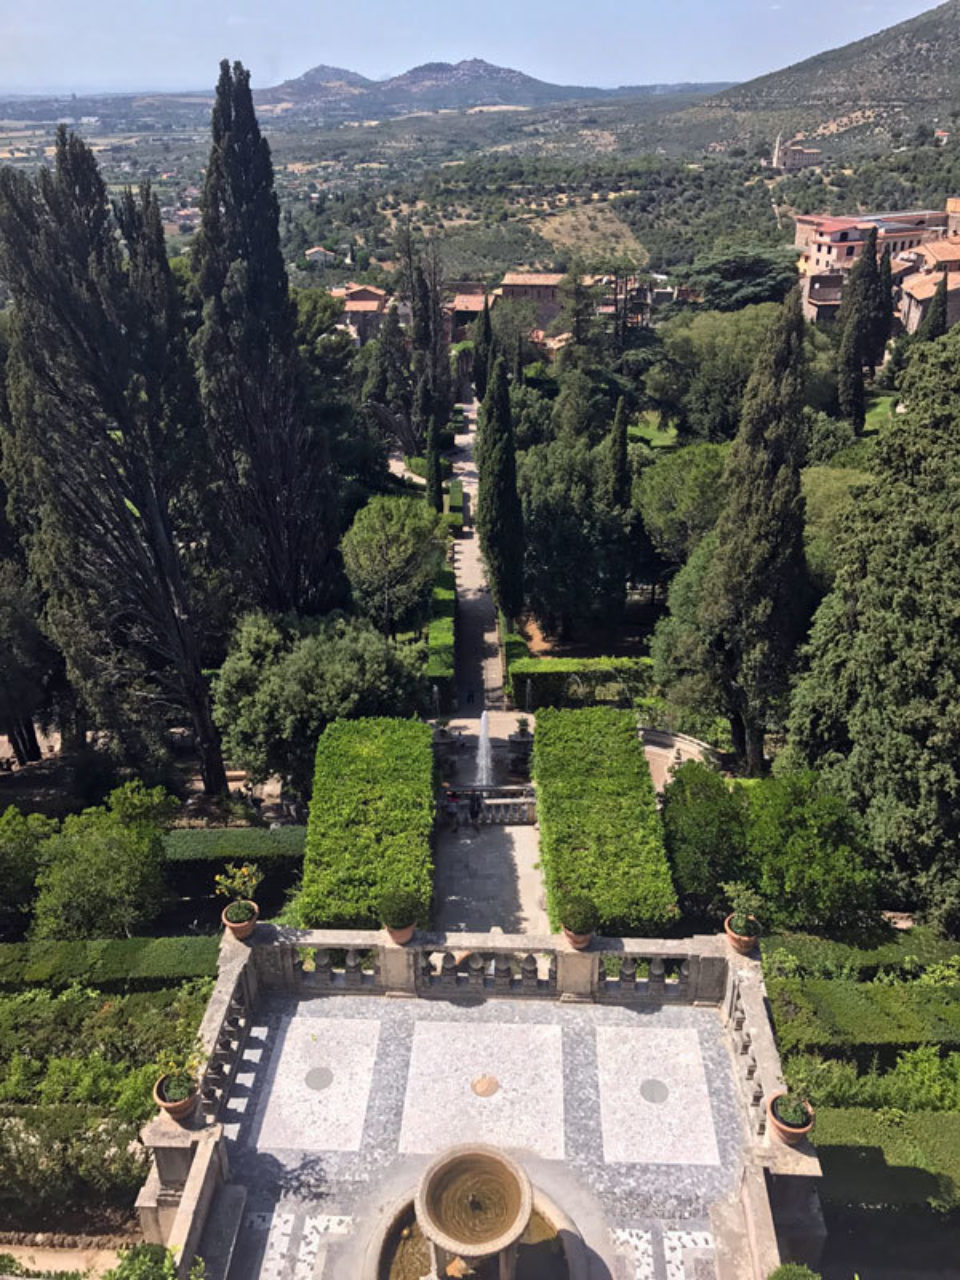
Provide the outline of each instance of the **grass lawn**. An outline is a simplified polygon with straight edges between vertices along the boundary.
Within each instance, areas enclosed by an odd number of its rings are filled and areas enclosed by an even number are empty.
[[[628,428],[628,436],[631,441],[641,441],[655,448],[674,448],[677,443],[677,434],[674,426],[664,430],[659,427],[660,415],[654,410],[646,410],[641,415],[640,423],[631,423]]]
[[[864,434],[874,434],[878,432],[892,420],[899,397],[895,394],[879,393],[870,393],[867,398],[866,420]]]

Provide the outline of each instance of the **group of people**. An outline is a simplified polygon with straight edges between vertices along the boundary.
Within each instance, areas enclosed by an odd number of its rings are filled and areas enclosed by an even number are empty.
[[[479,831],[479,824],[483,809],[483,803],[481,795],[477,791],[460,792],[454,791],[445,784],[444,809],[451,819],[451,830],[458,830],[465,815],[475,831]]]

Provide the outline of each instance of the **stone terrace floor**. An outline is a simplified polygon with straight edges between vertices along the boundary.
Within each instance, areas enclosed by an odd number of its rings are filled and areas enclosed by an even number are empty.
[[[576,1221],[593,1253],[591,1280],[713,1280],[714,1270],[708,1208],[734,1188],[742,1135],[729,1058],[717,1010],[674,1006],[647,1011],[600,1005],[508,1000],[475,1003],[337,996],[272,1002],[257,1020],[225,1118],[234,1178],[248,1188],[247,1206],[229,1280],[357,1280],[359,1242],[368,1221],[410,1189],[433,1153],[457,1143],[479,1141],[504,1147],[526,1167],[532,1179]],[[482,1097],[471,1087],[483,1077],[493,1077],[497,1090]]]

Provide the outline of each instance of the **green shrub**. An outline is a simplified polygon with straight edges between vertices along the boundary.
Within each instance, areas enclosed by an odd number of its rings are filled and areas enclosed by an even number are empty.
[[[406,889],[388,888],[382,893],[379,904],[379,916],[384,925],[393,929],[402,929],[412,924],[417,924],[421,904],[416,895]]]
[[[770,1273],[768,1280],[820,1280],[820,1275],[801,1264],[787,1263],[780,1266]]]
[[[193,862],[208,862],[289,860],[293,862],[302,860],[307,828],[303,826],[284,826],[273,829],[254,827],[200,828],[175,828],[165,834],[163,845],[164,860],[168,863]]]
[[[456,623],[456,595],[455,576],[453,570],[443,566],[438,576],[432,595],[431,612],[427,640],[427,663],[424,675],[431,686],[436,686],[439,699],[439,709],[444,712],[453,711],[456,701],[455,655]]]
[[[425,457],[404,455],[404,464],[410,472],[419,477],[425,479],[427,475],[427,463]],[[440,457],[441,475],[444,479],[452,475],[452,464],[448,458]]]
[[[676,768],[664,791],[662,811],[665,844],[678,890],[702,909],[716,903],[721,881],[737,879],[745,860],[746,848],[746,791],[737,785],[731,787],[715,769],[698,761],[688,761]]]
[[[163,938],[139,938],[87,941],[48,941],[0,945],[0,989],[9,991],[32,986],[61,989],[76,983],[106,991],[126,991],[160,989],[187,978],[216,976],[219,938],[180,936]]]
[[[881,1071],[876,1063],[863,1073],[859,1073],[855,1062],[822,1058],[813,1054],[798,1054],[784,1060],[784,1075],[790,1085],[817,1106],[866,1107],[873,1109],[897,1108],[907,1111],[960,1111],[960,1052],[942,1054],[936,1046],[931,1045],[901,1052],[891,1070]]]
[[[944,963],[960,955],[960,944],[942,941],[930,927],[917,926],[910,930],[891,930],[888,939],[872,946],[858,946],[801,933],[783,933],[766,937],[761,945],[765,972],[768,977],[845,978],[855,981],[867,981],[881,975],[905,977],[916,976],[932,965]]]
[[[827,1204],[885,1206],[893,1208],[930,1204],[943,1209],[960,1208],[960,1113],[917,1113],[908,1115],[899,1110],[875,1112],[857,1108],[823,1108],[818,1111],[815,1141],[824,1175],[819,1192]]]
[[[582,707],[596,702],[632,700],[652,691],[652,662],[646,658],[534,658],[521,654],[516,657],[510,656],[508,663],[508,689],[514,704],[532,712],[542,707]]]
[[[785,1054],[811,1049],[829,1057],[849,1058],[866,1068],[875,1056],[884,1064],[891,1064],[899,1050],[933,1043],[953,1051],[960,1050],[960,987],[934,987],[912,982],[894,985],[864,984],[841,980],[789,978],[766,981],[780,1050]]]
[[[562,924],[569,932],[579,935],[593,934],[598,925],[598,915],[596,907],[592,900],[585,895],[572,893],[561,895],[558,908]]]
[[[433,869],[431,845],[434,809],[433,757],[431,728],[419,722],[382,719],[334,722],[323,734],[317,748],[316,767],[305,854],[303,888],[296,909],[305,926],[377,927],[380,898],[387,887],[406,889],[417,898],[419,919],[429,919]]]
[[[0,898],[0,925],[8,925],[29,911],[33,898],[35,881],[40,862],[42,845],[56,832],[57,823],[38,814],[24,815],[11,804],[0,816],[0,884],[3,888]]]
[[[600,923],[606,932],[654,930],[677,916],[676,898],[667,863],[652,782],[633,713],[603,707],[576,711],[545,710],[538,715],[534,747],[534,775],[536,780],[541,856],[552,927],[559,927],[559,902],[563,894],[583,893],[595,903]]]

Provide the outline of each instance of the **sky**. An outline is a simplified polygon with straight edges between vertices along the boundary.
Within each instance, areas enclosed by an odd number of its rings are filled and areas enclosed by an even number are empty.
[[[745,80],[902,21],[932,7],[932,0],[481,0],[214,0],[0,0],[0,93],[172,90],[212,88],[221,57],[239,58],[251,68],[254,86],[269,87],[321,63],[352,69],[375,79],[396,74],[422,62],[478,57],[557,83],[600,86],[690,81]]]

